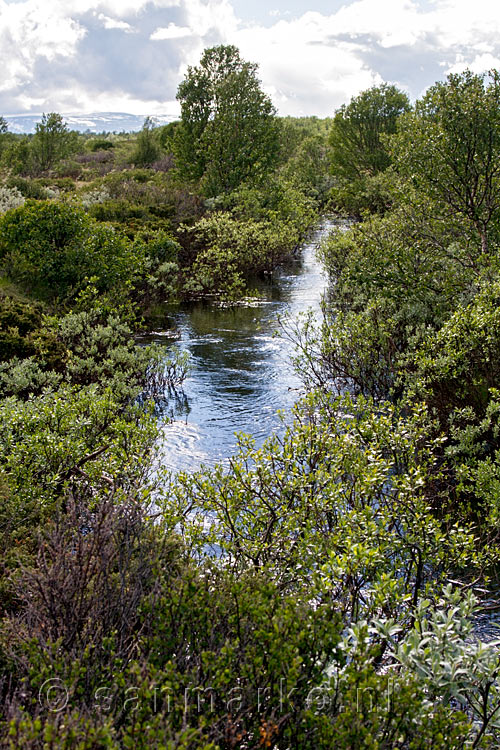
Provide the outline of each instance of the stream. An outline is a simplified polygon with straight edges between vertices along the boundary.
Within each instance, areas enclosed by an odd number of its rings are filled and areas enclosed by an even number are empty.
[[[238,431],[252,435],[259,446],[271,433],[284,428],[277,410],[289,410],[297,400],[301,384],[291,362],[294,352],[293,342],[275,335],[280,317],[293,321],[311,308],[320,317],[320,302],[327,285],[327,276],[316,256],[317,245],[337,223],[332,219],[324,219],[318,228],[309,236],[295,260],[274,274],[270,281],[259,285],[260,298],[238,306],[221,307],[206,301],[179,308],[170,315],[168,330],[154,332],[147,339],[165,344],[173,330],[177,339],[171,345],[190,353],[191,370],[181,389],[168,400],[167,415],[173,420],[164,426],[164,444],[160,461],[164,467],[173,471],[195,471],[203,465],[212,466],[218,462],[225,462],[236,451]]]

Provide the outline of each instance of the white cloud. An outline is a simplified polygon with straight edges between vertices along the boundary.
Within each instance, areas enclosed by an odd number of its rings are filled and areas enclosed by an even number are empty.
[[[115,30],[122,30],[127,33],[131,33],[134,32],[134,29],[129,23],[112,18],[102,13],[98,14],[98,18],[103,24],[105,29]]]
[[[155,41],[164,40],[177,39],[192,35],[192,30],[188,27],[183,27],[177,26],[173,23],[169,23],[168,27],[159,27],[150,35],[150,39]]]
[[[91,10],[100,10],[101,12],[108,13],[115,17],[127,18],[142,12],[149,6],[153,8],[165,9],[174,7],[178,7],[182,4],[183,0],[52,0],[52,4],[59,3],[66,7],[69,13],[85,13]]]
[[[60,111],[125,111],[155,114],[176,107],[175,92],[188,64],[196,64],[204,47],[220,43],[237,44],[245,58],[259,63],[262,82],[282,114],[332,114],[335,108],[366,87],[385,80],[399,84],[415,96],[448,72],[462,70],[468,66],[477,71],[500,66],[500,6],[490,0],[436,0],[431,3],[418,0],[349,0],[336,12],[326,15],[306,9],[300,18],[266,9],[262,24],[239,23],[229,0],[50,0],[21,0],[13,4],[0,0],[0,114],[33,110]]]
[[[456,62],[445,70],[446,74],[451,73],[460,73],[467,69],[469,69],[475,73],[481,73],[493,69],[500,70],[500,55],[494,56],[489,53],[479,54],[471,61],[466,61],[460,54]]]
[[[333,48],[325,44],[325,17],[310,13],[299,19],[287,22],[282,20],[267,29],[248,28],[240,31],[236,36],[236,41],[244,57],[252,59],[252,52],[259,42],[260,74],[265,86],[282,113],[296,115],[311,114],[330,115],[334,107],[349,98],[352,94],[381,81],[380,76],[368,68],[348,44],[341,42]]]
[[[44,58],[48,61],[55,62],[57,58],[71,58],[74,54],[78,43],[87,32],[71,17],[48,13],[43,3],[36,0],[19,4],[11,5],[0,0],[0,64],[2,72],[0,91],[12,91],[28,84],[32,79],[37,59]]]
[[[205,0],[205,2],[198,0],[188,0],[184,3],[189,21],[189,25],[198,36],[204,37],[210,34],[215,34],[222,38],[226,38],[235,33],[238,25],[234,12],[229,0]]]
[[[384,80],[395,83],[415,96],[420,96],[427,87],[450,71],[469,67],[478,72],[500,64],[500,7],[489,0],[436,0],[430,8],[414,0],[357,0],[343,5],[338,12],[327,15],[308,11],[299,18],[288,20],[280,19],[268,28],[253,26],[238,31],[235,38],[245,56],[259,60],[262,79],[274,96],[275,102],[283,114],[332,114],[335,108],[365,88]]]

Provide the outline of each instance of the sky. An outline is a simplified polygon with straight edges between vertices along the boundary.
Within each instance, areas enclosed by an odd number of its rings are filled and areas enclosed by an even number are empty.
[[[245,59],[258,63],[262,85],[281,115],[330,117],[338,107],[363,90],[384,81],[398,85],[415,100],[436,80],[443,80],[449,72],[459,72],[468,67],[478,73],[500,65],[500,2],[496,0],[343,0],[261,0],[0,0],[0,115],[29,114],[54,111],[63,113],[124,112],[140,115],[179,115],[176,91],[189,65],[196,65],[204,48],[222,43],[236,45]]]

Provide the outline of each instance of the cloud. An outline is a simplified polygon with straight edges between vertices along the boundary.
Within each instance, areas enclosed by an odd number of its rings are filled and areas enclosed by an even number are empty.
[[[150,36],[151,40],[159,41],[173,39],[177,39],[192,35],[192,30],[188,27],[181,27],[177,26],[173,23],[171,23],[167,27],[162,28],[160,27],[153,32]]]
[[[3,74],[0,79],[0,114],[45,111],[78,112],[105,110],[129,111],[135,114],[160,114],[166,112],[177,112],[176,91],[186,65],[197,60],[205,46],[225,40],[224,28],[235,28],[237,22],[227,0],[100,0],[54,0],[49,4],[41,0],[24,0],[13,5],[0,0],[0,63]],[[164,40],[161,44],[154,40],[160,37]]]
[[[263,85],[282,114],[326,116],[359,91],[384,80],[398,84],[416,98],[437,79],[470,66],[475,71],[500,66],[500,9],[490,0],[365,0],[348,0],[335,12],[327,14],[309,10],[291,15],[265,8],[261,22],[239,22],[229,0],[51,0],[23,0],[13,3],[0,0],[0,114],[42,111],[80,112],[97,111],[128,111],[135,114],[156,114],[179,111],[175,98],[177,87],[188,65],[196,64],[204,47],[222,43],[236,44],[246,59],[257,62]]]
[[[129,23],[115,19],[100,13],[97,18],[103,23],[105,29],[118,29],[126,32],[127,33],[133,33],[134,29]]]
[[[500,8],[487,0],[452,0],[436,0],[432,3],[413,0],[357,0],[345,4],[335,13],[327,15],[309,11],[298,18],[287,20],[282,18],[266,28],[255,25],[239,30],[235,38],[245,56],[252,58],[252,51],[257,50],[262,80],[283,114],[304,114],[331,115],[337,107],[368,86],[384,81],[395,83],[415,98],[421,95],[427,87],[450,72],[470,67],[478,72],[500,64]]]

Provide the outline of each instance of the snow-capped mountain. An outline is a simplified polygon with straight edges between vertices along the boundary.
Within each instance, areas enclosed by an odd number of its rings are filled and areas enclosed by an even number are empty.
[[[82,132],[88,131],[93,133],[106,132],[133,132],[138,131],[142,128],[146,115],[135,115],[127,113],[111,112],[102,112],[87,114],[62,114],[68,128]],[[41,112],[40,114],[18,115],[4,115],[10,131],[14,133],[34,133],[36,124],[41,120]],[[173,115],[166,114],[152,117],[160,126],[177,118]]]

